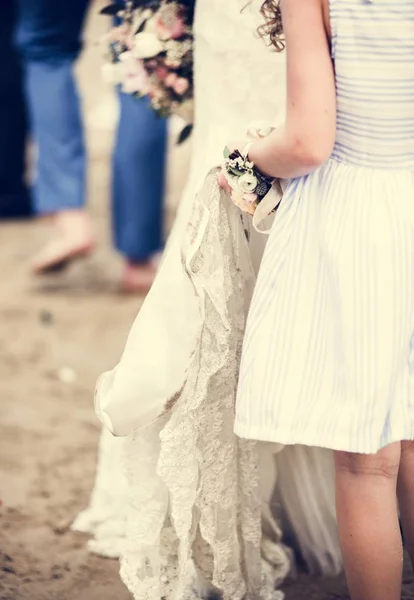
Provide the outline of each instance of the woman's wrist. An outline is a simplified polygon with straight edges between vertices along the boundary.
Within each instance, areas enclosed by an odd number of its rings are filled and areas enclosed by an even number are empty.
[[[273,179],[265,176],[258,170],[253,162],[249,158],[250,149],[253,144],[249,143],[241,149],[232,151],[226,147],[224,154],[225,159],[222,169],[222,173],[230,190],[230,195],[234,203],[240,208],[245,211],[253,214],[257,206],[266,195],[272,187]]]
[[[256,167],[254,162],[250,160],[249,153],[250,143],[241,150],[230,151],[226,148],[225,155],[225,161],[223,165],[224,172],[227,176],[228,181],[233,189],[237,189],[245,193],[254,194],[260,199],[268,193],[274,179],[265,175]]]

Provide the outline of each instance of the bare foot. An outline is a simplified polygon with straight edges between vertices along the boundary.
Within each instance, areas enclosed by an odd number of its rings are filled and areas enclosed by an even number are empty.
[[[91,253],[95,245],[89,216],[84,210],[74,210],[72,211],[64,211],[56,214],[53,218],[53,226],[55,230],[54,237],[45,245],[32,262],[32,269],[34,273],[39,275],[52,273],[63,270],[73,261],[85,257]]]
[[[125,266],[121,281],[121,292],[128,294],[146,294],[150,289],[155,279],[157,271],[157,265],[152,261],[150,260],[144,263],[137,263],[127,262]]]

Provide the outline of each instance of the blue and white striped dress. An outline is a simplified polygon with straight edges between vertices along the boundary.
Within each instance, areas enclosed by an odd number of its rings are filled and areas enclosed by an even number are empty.
[[[373,453],[395,440],[414,439],[414,0],[331,0],[332,50],[336,73],[338,110],[336,143],[331,159],[313,174],[291,181],[276,217],[265,252],[248,320],[242,359],[237,400],[235,431],[241,437],[287,444],[303,444],[361,453]]]

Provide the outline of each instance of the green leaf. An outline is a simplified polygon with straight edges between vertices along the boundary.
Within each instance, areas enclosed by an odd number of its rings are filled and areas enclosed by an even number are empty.
[[[243,171],[236,169],[238,168],[232,167],[228,167],[228,171],[233,175],[237,177],[241,177],[244,173]]]

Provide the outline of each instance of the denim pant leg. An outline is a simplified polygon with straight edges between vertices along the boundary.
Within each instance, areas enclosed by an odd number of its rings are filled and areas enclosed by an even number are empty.
[[[163,248],[163,201],[166,159],[167,123],[165,119],[158,118],[149,106],[147,99],[138,100],[119,91],[120,115],[115,149],[113,156],[113,172],[112,195],[114,237],[117,250],[129,260],[138,262],[146,260]]]
[[[83,207],[85,200],[86,158],[80,103],[73,75],[73,66],[81,48],[81,32],[89,0],[17,0],[19,9],[16,42],[22,57],[25,70],[25,83],[32,133],[38,148],[37,179],[34,192],[36,211],[42,214]]]
[[[28,128],[23,89],[23,76],[18,57],[13,46],[13,32],[15,24],[15,8],[13,2],[0,2],[0,68],[1,75],[0,82],[0,218],[22,216],[31,214],[31,202],[27,188],[24,181],[25,167],[25,154]]]

